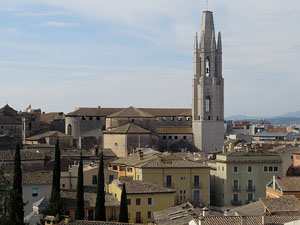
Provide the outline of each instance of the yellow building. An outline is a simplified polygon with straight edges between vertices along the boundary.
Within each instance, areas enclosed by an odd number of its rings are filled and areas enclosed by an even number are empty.
[[[153,216],[153,212],[158,211],[174,206],[174,202],[175,196],[176,191],[171,189],[166,188],[156,185],[139,181],[125,181],[126,190],[127,196],[128,210],[129,222],[134,223],[141,223],[146,224],[149,222],[154,222]],[[115,196],[115,198],[119,201],[121,200],[121,196],[123,183],[118,180],[114,180],[109,186],[108,191]]]
[[[110,169],[111,169],[119,173],[119,177],[128,177],[134,180],[138,180],[158,185],[162,187],[171,188],[175,189],[177,193],[176,196],[176,204],[180,204],[189,201],[197,205],[205,206],[210,204],[210,167],[199,163],[187,160],[184,160],[169,153],[163,153],[139,151],[138,153],[111,162]]]

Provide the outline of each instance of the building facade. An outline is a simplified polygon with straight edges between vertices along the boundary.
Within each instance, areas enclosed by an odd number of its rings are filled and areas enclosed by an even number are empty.
[[[274,152],[260,151],[248,150],[250,151],[238,150],[234,150],[232,151],[216,155],[216,160],[212,163],[208,164],[213,168],[211,171],[211,198],[212,204],[219,206],[243,205],[256,200],[260,197],[264,197],[266,193],[266,183],[275,175],[279,176],[282,172],[282,166],[281,168],[282,161],[280,155]]]
[[[198,43],[198,37],[196,32],[194,51],[194,67],[193,90],[192,114],[193,120],[192,124],[193,130],[195,147],[208,153],[215,150],[221,150],[224,143],[224,80],[222,76],[222,47],[221,34],[219,31],[217,43],[216,42],[213,17],[213,13],[209,11],[203,11],[202,27],[200,41],[200,46]]]

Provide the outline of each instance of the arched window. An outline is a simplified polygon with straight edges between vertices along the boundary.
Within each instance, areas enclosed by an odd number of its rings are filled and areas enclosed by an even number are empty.
[[[72,125],[70,124],[68,124],[68,128],[67,133],[70,135],[72,135]]]
[[[208,97],[210,96],[206,97],[205,102],[205,112],[210,112],[210,97]]]
[[[208,56],[206,59],[206,69],[205,73],[207,77],[210,75],[210,61]]]

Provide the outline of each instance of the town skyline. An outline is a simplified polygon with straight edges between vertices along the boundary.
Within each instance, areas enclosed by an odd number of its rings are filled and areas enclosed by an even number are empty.
[[[163,107],[186,108],[191,107],[193,68],[193,39],[195,31],[199,32],[201,25],[201,11],[206,10],[206,1],[189,1],[189,5],[176,1],[165,1],[159,5],[149,1],[143,5],[133,1],[129,4],[121,3],[117,4],[89,1],[46,1],[40,2],[32,0],[13,3],[0,2],[2,22],[0,27],[2,51],[0,54],[1,78],[4,84],[0,92],[0,105],[8,104],[19,110],[23,110],[30,104],[35,108],[40,108],[44,111],[58,111],[71,112],[76,107],[127,107]],[[298,19],[297,1],[291,1],[289,5],[282,2],[254,1],[242,3],[232,0],[225,3],[218,1],[209,1],[209,10],[214,11],[216,31],[221,31],[224,43],[223,50],[223,58],[225,86],[225,117],[238,114],[263,117],[279,115],[300,110],[300,106],[295,104],[298,93],[297,86],[299,79],[295,71],[299,70],[297,62],[298,54],[299,25],[292,22]],[[111,93],[109,99],[106,93]]]

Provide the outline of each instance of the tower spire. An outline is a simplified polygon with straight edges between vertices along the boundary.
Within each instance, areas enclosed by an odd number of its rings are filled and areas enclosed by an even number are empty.
[[[218,32],[218,38],[217,51],[220,53],[222,53],[222,43],[221,36],[221,32]]]

